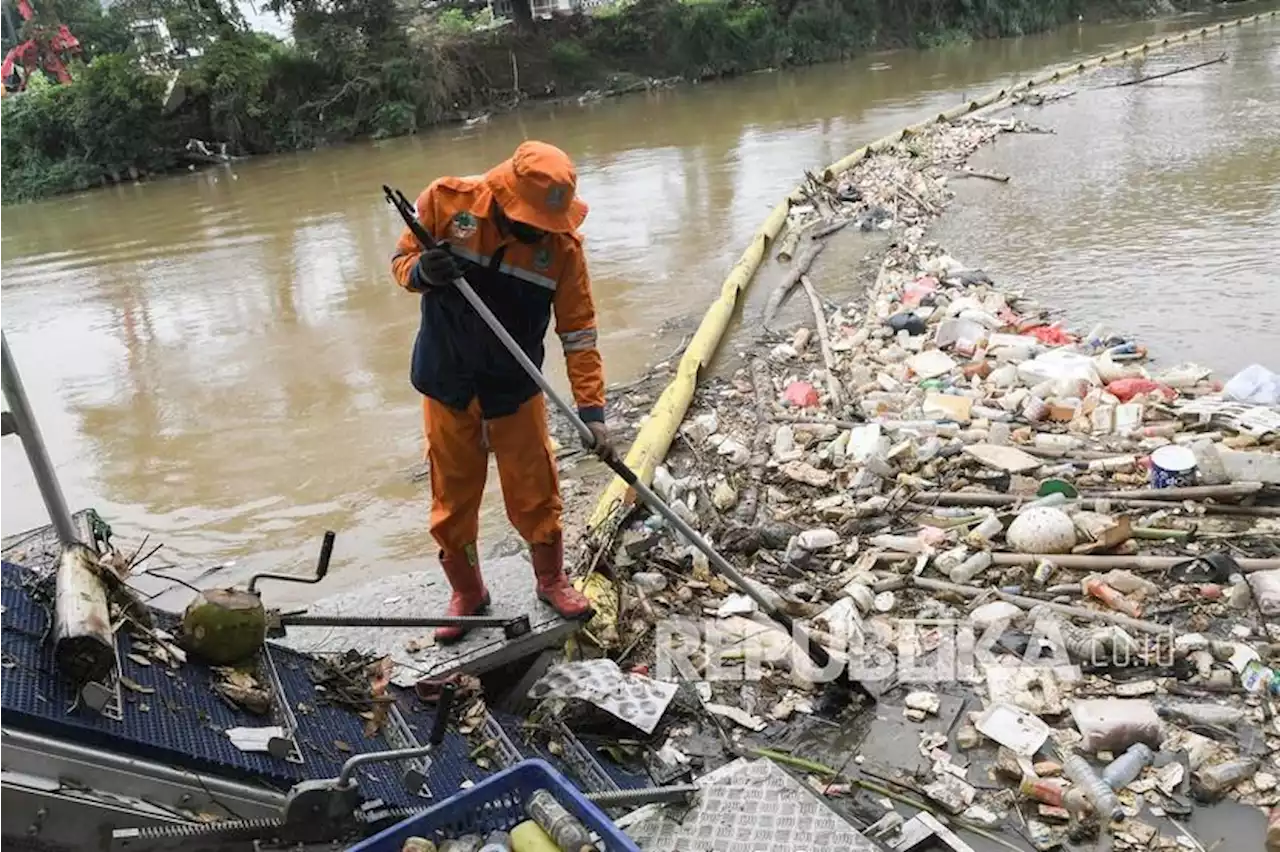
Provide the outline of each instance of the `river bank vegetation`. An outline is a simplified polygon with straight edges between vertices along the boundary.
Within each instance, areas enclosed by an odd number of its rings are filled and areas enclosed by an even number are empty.
[[[493,21],[492,6],[434,8],[403,0],[269,0],[268,8],[291,17],[293,40],[286,42],[248,29],[233,5],[221,0],[125,0],[104,12],[95,0],[41,0],[41,21],[66,23],[81,40],[84,52],[72,64],[73,83],[58,86],[34,74],[25,92],[4,97],[2,192],[6,204],[171,170],[223,150],[237,156],[302,149],[362,138],[410,134],[440,122],[513,107],[526,99],[563,96],[591,89],[614,91],[642,87],[653,78],[709,79],[757,70],[837,60],[871,49],[1030,33],[1075,19],[1141,15],[1209,4],[1200,0],[832,0],[643,0],[535,21],[527,0],[514,0],[511,24]],[[173,42],[161,50],[137,36],[139,21],[164,20]],[[191,151],[190,139],[209,143]],[[19,37],[30,37],[31,21]]]

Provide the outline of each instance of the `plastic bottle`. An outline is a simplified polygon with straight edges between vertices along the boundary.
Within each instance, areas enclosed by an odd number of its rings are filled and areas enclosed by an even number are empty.
[[[1071,661],[1102,665],[1107,663],[1110,657],[1111,647],[1109,636],[1101,630],[1078,627],[1060,618],[1056,613],[1044,606],[1035,606],[1028,612],[1032,625],[1042,625],[1035,628],[1038,632],[1044,630],[1049,638],[1054,638],[1046,632],[1053,628],[1062,642],[1063,649]]]
[[[991,513],[968,534],[967,540],[976,546],[981,546],[989,541],[1003,529],[1003,525],[998,516]]]
[[[1065,452],[1078,448],[1083,443],[1080,439],[1070,435],[1051,433],[1037,433],[1033,440],[1036,447],[1047,450]]]
[[[1168,718],[1179,724],[1188,725],[1207,725],[1232,728],[1244,718],[1244,710],[1217,704],[1201,704],[1186,702],[1175,702],[1156,707],[1158,714]]]
[[[992,554],[988,551],[978,551],[949,572],[949,577],[952,582],[960,584],[966,584],[991,565],[993,560]]]
[[[1020,793],[1027,797],[1053,806],[1065,808],[1077,817],[1091,808],[1082,790],[1058,779],[1024,777],[1020,784]]]
[[[1199,798],[1211,801],[1221,797],[1242,781],[1254,774],[1259,764],[1257,760],[1246,758],[1238,758],[1198,769],[1192,776],[1192,792]]]
[[[561,852],[555,843],[539,825],[534,820],[527,820],[513,828],[510,835],[513,852]]]
[[[1134,618],[1141,618],[1141,605],[1127,598],[1121,593],[1106,583],[1099,577],[1094,574],[1081,580],[1084,593],[1101,601],[1110,608]]]
[[[598,852],[585,826],[575,817],[546,789],[536,790],[526,803],[526,811],[544,830],[563,852]]]
[[[414,836],[406,839],[401,848],[401,852],[436,852],[436,845],[430,839]]]
[[[511,852],[511,842],[510,837],[506,832],[500,831],[493,831],[485,839],[484,844],[478,852]]]
[[[483,841],[479,835],[468,834],[458,838],[444,841],[439,848],[439,852],[478,852]]]
[[[1113,790],[1120,790],[1139,777],[1143,770],[1154,761],[1154,752],[1145,743],[1135,743],[1122,755],[1114,760],[1104,768],[1101,777]]]
[[[1095,771],[1084,757],[1072,753],[1063,763],[1063,774],[1081,788],[1100,818],[1105,821],[1123,819],[1124,813],[1114,792]]]

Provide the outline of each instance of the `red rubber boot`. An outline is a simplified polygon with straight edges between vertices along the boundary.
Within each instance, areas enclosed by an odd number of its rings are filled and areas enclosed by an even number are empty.
[[[452,594],[446,613],[450,616],[482,615],[490,606],[490,596],[484,585],[478,562],[473,563],[466,553],[445,556],[442,552],[440,561],[452,589]],[[436,628],[434,638],[438,644],[447,645],[458,641],[468,632],[469,628],[447,626]]]
[[[565,619],[587,621],[595,614],[588,598],[572,586],[563,570],[563,541],[558,535],[553,544],[531,544],[531,557],[537,582],[537,597],[548,604]]]

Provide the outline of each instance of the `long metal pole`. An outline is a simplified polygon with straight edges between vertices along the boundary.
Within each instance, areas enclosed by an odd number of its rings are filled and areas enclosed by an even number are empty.
[[[7,339],[0,330],[0,352],[4,395],[9,404],[13,422],[21,441],[48,514],[61,543],[67,545],[78,541],[76,530],[40,432],[31,410],[28,398],[7,344]]]
[[[637,495],[648,506],[661,515],[696,548],[704,554],[717,572],[731,581],[758,605],[768,616],[787,630],[814,664],[824,672],[833,660],[826,648],[812,639],[804,627],[796,623],[763,594],[714,549],[711,544],[679,516],[620,459],[612,457],[605,462]],[[595,447],[594,435],[571,405],[551,385],[542,372],[462,275],[454,280],[454,285],[527,374],[573,425],[587,447]],[[397,210],[424,249],[434,249],[435,242],[418,220],[412,207],[402,195],[384,184],[383,188],[386,198]]]
[[[730,580],[757,604],[767,614],[791,633],[794,640],[801,644],[806,653],[819,668],[825,669],[832,659],[824,647],[807,635],[806,631],[772,603],[708,542],[653,491],[620,459],[611,459],[605,463],[633,489],[643,502],[661,515],[682,535],[706,556],[717,572]],[[572,423],[588,448],[594,445],[594,436],[575,410],[550,384],[542,372],[463,277],[459,276],[453,284],[530,377]]]

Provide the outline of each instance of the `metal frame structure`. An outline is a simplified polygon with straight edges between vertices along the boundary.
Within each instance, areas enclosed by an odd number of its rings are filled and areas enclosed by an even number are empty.
[[[79,540],[61,488],[38,426],[35,421],[25,389],[12,357],[6,338],[0,330],[0,376],[3,382],[3,393],[11,409],[4,414],[3,435],[17,434],[21,441],[47,512],[61,542],[68,545]]]

